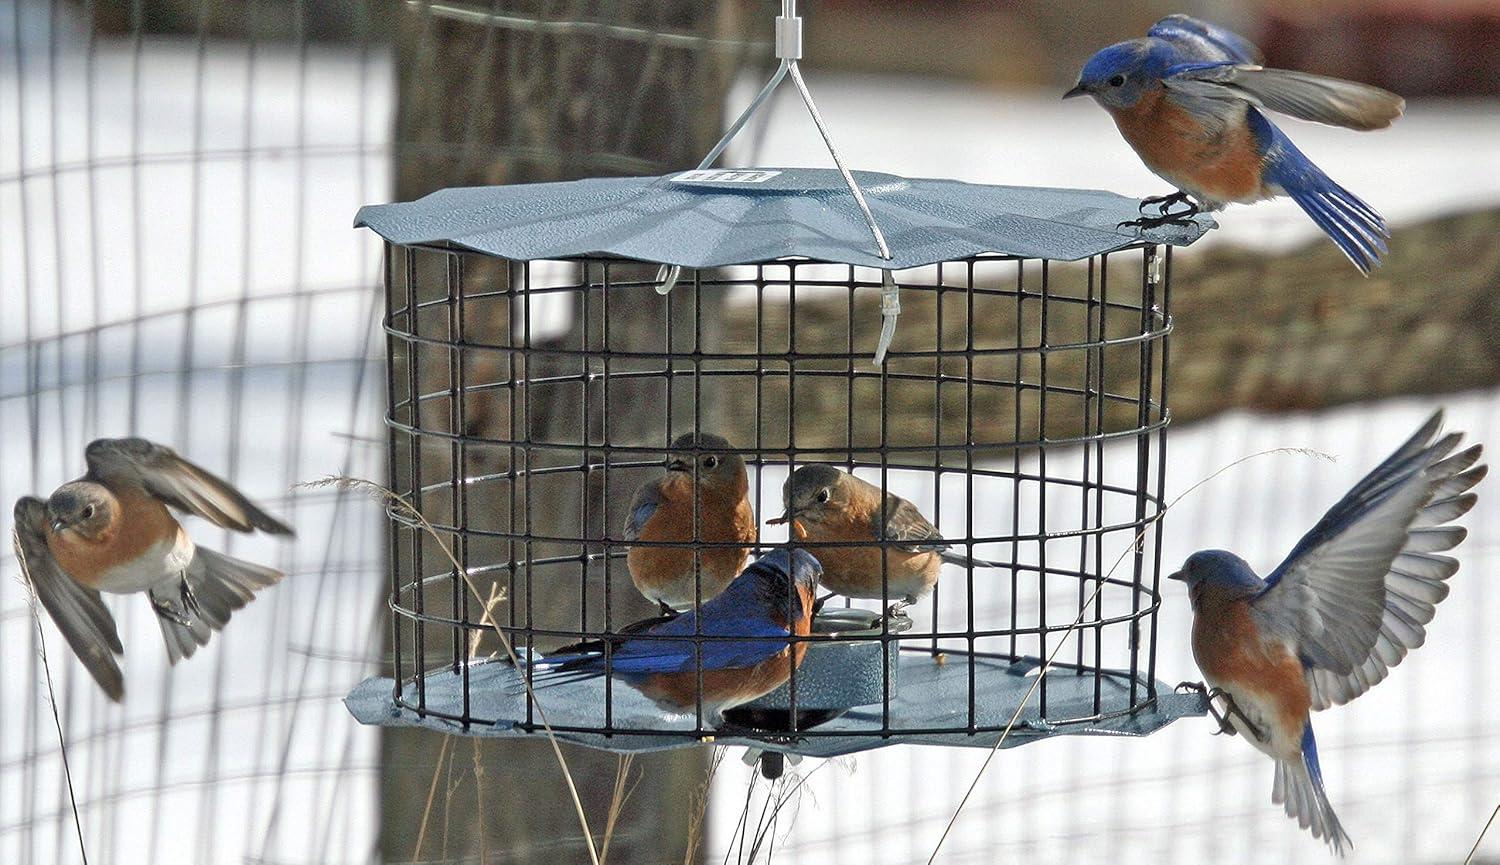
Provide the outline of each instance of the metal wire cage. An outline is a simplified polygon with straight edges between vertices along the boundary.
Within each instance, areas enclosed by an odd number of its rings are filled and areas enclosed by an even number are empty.
[[[1009,746],[1056,733],[1146,733],[1198,707],[1155,681],[1155,626],[1166,431],[1170,247],[1146,238],[1075,263],[985,253],[901,271],[902,326],[883,365],[869,361],[881,325],[882,271],[806,258],[691,271],[664,297],[658,264],[610,256],[521,261],[438,242],[386,243],[386,265],[391,487],[391,608],[392,674],[355,689],[350,709],[365,722],[415,724],[482,735],[554,734],[601,748],[643,750],[734,738],[775,749],[827,755],[900,742]],[[623,529],[633,490],[660,469],[678,435],[722,434],[747,465],[761,548],[800,543],[764,523],[781,511],[781,483],[800,464],[829,462],[913,501],[955,548],[985,565],[945,568],[934,593],[899,617],[883,614],[886,602],[830,600],[809,636],[807,654],[780,690],[744,707],[726,731],[697,711],[663,712],[611,674],[580,687],[544,688],[531,679],[536,661],[560,645],[615,638],[652,610],[630,582]],[[725,545],[694,536],[694,555]]]

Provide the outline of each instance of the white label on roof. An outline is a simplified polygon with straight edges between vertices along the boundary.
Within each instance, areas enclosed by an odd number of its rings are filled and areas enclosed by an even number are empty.
[[[761,183],[777,176],[783,172],[771,170],[707,169],[684,171],[672,178],[672,182],[736,183]]]

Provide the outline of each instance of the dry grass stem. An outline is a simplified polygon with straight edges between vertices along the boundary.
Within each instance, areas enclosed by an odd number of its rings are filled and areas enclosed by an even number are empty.
[[[633,773],[635,754],[624,754],[617,757],[617,771],[601,843],[600,856],[601,865],[607,862],[610,847],[620,816],[627,801],[640,782],[642,773]]]
[[[689,813],[689,820],[683,865],[693,865],[697,860],[697,852],[702,843],[704,835],[703,828],[711,784],[725,756],[725,748],[715,748],[703,781],[694,792]]]
[[[88,859],[70,767],[66,740],[58,711],[43,627],[37,607],[39,602],[29,567],[14,527],[12,533],[12,542],[26,590],[29,610],[37,633],[39,650],[49,702],[58,738],[59,749],[82,861],[83,865],[88,865]]]
[[[412,857],[412,862],[418,862],[426,838],[429,822],[435,802],[438,784],[451,744],[451,737],[444,736],[438,757],[435,763],[426,803]]]
[[[299,483],[295,488],[316,489],[331,487],[363,493],[387,502],[418,523],[425,533],[431,537],[454,568],[455,573],[460,574],[472,595],[486,609],[485,620],[492,628],[511,663],[520,671],[522,665],[504,631],[489,615],[490,608],[486,593],[480,591],[472,577],[456,558],[443,538],[431,524],[405,497],[382,485],[372,481],[344,476],[331,476],[315,481]],[[600,865],[600,859],[575,782],[551,725],[526,676],[522,676],[522,682],[540,720],[560,768],[585,839],[591,865]]]
[[[1464,861],[1463,865],[1471,865],[1475,858],[1484,838],[1500,813],[1500,804],[1497,804],[1474,843]]]

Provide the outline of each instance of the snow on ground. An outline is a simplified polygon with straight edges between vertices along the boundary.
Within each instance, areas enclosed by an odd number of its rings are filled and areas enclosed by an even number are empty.
[[[124,707],[107,706],[48,624],[44,627],[91,850],[100,861],[337,863],[369,860],[376,832],[376,733],[349,720],[338,698],[367,671],[381,586],[379,516],[371,504],[287,486],[336,471],[377,472],[379,451],[346,436],[379,433],[381,379],[368,357],[378,250],[368,235],[347,229],[356,206],[388,198],[391,71],[386,58],[315,47],[304,57],[272,47],[161,41],[101,45],[92,59],[63,45],[54,56],[43,42],[0,61],[0,389],[0,503],[74,477],[87,439],[130,431],[170,440],[295,520],[301,533],[293,545],[196,529],[202,543],[278,564],[292,573],[188,664],[167,670],[152,617],[137,599],[118,600],[130,696]],[[1270,766],[1241,742],[1209,737],[1207,722],[1186,721],[1144,741],[1058,739],[999,754],[958,826],[943,861],[1322,861],[1323,853],[1269,805]],[[1500,604],[1485,578],[1496,566],[1497,509],[1491,496],[1471,515],[1463,569],[1425,647],[1374,693],[1318,719],[1331,796],[1358,844],[1353,862],[1451,861],[1461,856],[1488,809],[1500,762],[1491,680],[1495,647],[1481,630]],[[823,75],[811,67],[810,82],[849,162],[859,168],[989,182],[1094,186],[1141,194],[1161,191],[1093,106],[937,83]],[[1177,491],[1235,457],[1273,446],[1306,445],[1338,454],[1337,464],[1281,455],[1241,468],[1187,499],[1167,523],[1164,560],[1169,567],[1200,545],[1232,546],[1261,567],[1271,566],[1332,499],[1422,419],[1432,401],[1403,400],[1306,416],[1231,415],[1173,433],[1168,491]],[[922,862],[984,754],[972,750],[901,747],[844,759],[817,774],[786,844],[787,862]],[[1392,131],[1366,136],[1299,125],[1293,134],[1312,157],[1399,222],[1500,201],[1500,108],[1418,103]],[[12,700],[0,717],[0,862],[74,862],[51,720],[14,560],[0,564],[0,685]],[[1210,240],[1279,246],[1314,236],[1290,204],[1233,209]],[[811,124],[782,99],[754,162],[826,165]],[[1170,585],[1161,621],[1161,677],[1170,682],[1195,676],[1186,645],[1186,604]],[[1486,439],[1500,430],[1496,393],[1447,398],[1451,424]],[[721,773],[711,841],[715,858],[727,842],[747,773],[731,761]],[[925,506],[933,490],[903,489]],[[255,431],[226,441],[224,428]],[[945,488],[944,514],[959,513]]]

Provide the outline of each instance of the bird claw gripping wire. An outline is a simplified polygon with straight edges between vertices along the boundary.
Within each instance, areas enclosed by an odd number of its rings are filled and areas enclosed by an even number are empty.
[[[1231,716],[1239,719],[1246,729],[1259,741],[1264,744],[1268,742],[1268,737],[1238,707],[1231,695],[1219,688],[1210,688],[1199,682],[1182,682],[1174,690],[1178,693],[1194,692],[1205,696],[1207,710],[1219,725],[1219,729],[1214,735],[1226,734],[1234,736],[1237,732],[1229,720]],[[1223,698],[1225,707],[1222,712],[1217,708],[1214,702],[1215,698]]]
[[[1201,207],[1185,193],[1178,192],[1169,195],[1148,197],[1141,200],[1138,206],[1138,212],[1142,215],[1137,219],[1118,222],[1116,228],[1132,227],[1142,230],[1148,230],[1167,225],[1186,227],[1192,224],[1192,218],[1201,212]],[[1157,216],[1146,216],[1146,209],[1156,205]],[[1186,204],[1186,209],[1175,211],[1171,210],[1172,204]]]
[[[154,612],[160,617],[175,624],[187,628],[192,628],[192,622],[183,614],[174,609],[170,602],[151,597],[150,602]]]
[[[1138,211],[1143,217],[1148,207],[1156,206],[1159,215],[1165,215],[1173,204],[1184,203],[1191,205],[1191,200],[1187,193],[1179,191],[1168,195],[1160,196],[1149,196],[1142,199],[1138,206]]]

